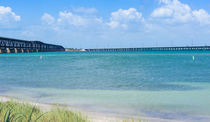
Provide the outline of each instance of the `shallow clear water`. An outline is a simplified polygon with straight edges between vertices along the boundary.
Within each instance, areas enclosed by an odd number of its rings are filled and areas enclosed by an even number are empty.
[[[142,116],[140,115],[170,119],[175,119],[189,121],[210,121],[210,51],[180,51],[174,52],[162,51],[152,51],[150,52],[69,52],[47,53],[0,54],[0,94],[10,96],[37,101],[49,103],[57,103],[66,104],[81,109],[104,113],[108,113],[119,114],[123,116]],[[192,60],[192,56],[195,56],[195,61]]]

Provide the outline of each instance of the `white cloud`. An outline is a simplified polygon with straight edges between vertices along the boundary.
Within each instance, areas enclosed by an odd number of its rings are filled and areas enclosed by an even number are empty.
[[[126,30],[126,29],[134,27],[134,28],[138,27],[135,25],[139,25],[143,23],[144,22],[144,18],[142,17],[142,13],[138,12],[135,8],[131,8],[126,10],[120,9],[117,11],[111,13],[111,16],[109,22],[104,22],[102,17],[97,17],[94,15],[86,14],[82,14],[74,13],[70,11],[63,11],[59,12],[58,18],[56,18],[47,13],[43,14],[42,18],[41,19],[43,22],[49,24],[47,25],[52,25],[51,28],[58,30],[59,28],[62,29],[71,29],[75,28],[80,29],[84,28],[88,29],[88,28],[92,30],[99,29],[101,30],[103,27],[103,29],[118,28],[118,27],[122,28]]]
[[[106,24],[112,28],[123,27],[121,28],[127,29],[128,25],[131,23],[140,23],[144,21],[144,18],[142,17],[142,13],[138,12],[135,8],[130,8],[127,10],[121,9],[117,10],[119,11],[113,12],[111,14],[110,22]]]
[[[73,8],[74,13],[75,12],[82,13],[91,14],[99,12],[96,10],[98,9],[92,8],[88,8],[80,7],[78,8]]]
[[[154,12],[153,10],[152,17],[171,17],[173,13],[173,11],[171,9],[167,8],[160,8],[156,9]]]
[[[208,14],[209,13],[202,9],[199,10],[194,10],[192,13],[196,20],[200,22],[202,24],[210,24],[210,15]]]
[[[109,27],[110,26],[112,28],[117,28],[119,26],[119,22],[115,21],[109,21],[111,22],[107,23]]]
[[[44,22],[51,26],[48,26],[56,30],[62,29],[66,28],[65,29],[75,28],[79,29],[86,28],[90,28],[98,25],[103,23],[103,22],[102,18],[99,18],[95,16],[91,15],[81,15],[73,13],[69,11],[62,11],[58,13],[58,18],[56,18],[47,13],[43,14],[43,15],[41,19]]]
[[[121,21],[125,22],[130,21],[137,21],[142,19],[142,14],[138,12],[135,8],[130,8],[127,10],[119,9],[118,11],[114,12],[111,13],[111,20],[114,21]]]
[[[58,22],[62,24],[72,25],[77,26],[86,26],[87,22],[87,20],[81,16],[77,15],[74,15],[74,14],[70,12],[64,11],[65,12],[60,12],[59,15]]]
[[[164,21],[165,22],[171,23],[178,22],[184,23],[191,22],[195,21],[200,23],[203,24],[210,24],[210,15],[206,11],[202,9],[198,10],[191,10],[190,6],[186,4],[181,3],[179,0],[159,0],[159,2],[161,5],[162,6],[156,9],[152,12],[151,17],[155,18],[159,18],[159,19]]]
[[[53,24],[55,21],[54,17],[47,13],[46,13],[42,16],[41,20],[46,23],[49,24]]]
[[[159,8],[155,9],[152,13],[151,16],[154,17],[164,18],[167,22],[171,23],[172,22],[187,22],[191,20],[192,20],[191,8],[186,4],[184,4],[177,0],[160,0],[160,3],[164,4]]]
[[[0,24],[3,24],[8,25],[14,23],[12,22],[17,22],[21,20],[21,17],[15,14],[10,7],[8,7],[0,6]]]
[[[171,1],[169,0],[159,0],[160,5],[162,3],[163,3],[167,4]]]
[[[90,16],[82,15],[74,14],[71,12],[63,11],[65,12],[60,12],[59,14],[59,18],[57,20],[58,24],[61,25],[68,26],[68,25],[76,27],[91,27],[99,25],[97,24],[102,24],[103,22],[102,18],[99,18],[95,16]]]

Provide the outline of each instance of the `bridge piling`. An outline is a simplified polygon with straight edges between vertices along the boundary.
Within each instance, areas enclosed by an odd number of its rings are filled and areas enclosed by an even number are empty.
[[[16,48],[14,49],[15,53],[18,53],[18,49]]]
[[[9,52],[10,54],[10,49],[8,48],[6,48],[8,54]]]

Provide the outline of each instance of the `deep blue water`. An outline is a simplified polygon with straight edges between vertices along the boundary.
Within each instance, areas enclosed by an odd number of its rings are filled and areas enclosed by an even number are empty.
[[[175,114],[178,119],[180,113],[186,114],[186,117],[180,117],[182,119],[198,120],[192,117],[208,116],[210,113],[210,51],[150,51],[146,52],[66,52],[44,53],[0,54],[0,94],[5,95],[18,97],[26,99],[34,100],[38,99],[43,102],[69,104],[81,108],[102,112],[111,112],[123,114],[123,107],[130,110],[127,114],[134,115],[135,111],[143,112],[145,114],[155,113],[155,117],[167,118]],[[110,110],[105,110],[103,106],[112,106]],[[202,121],[207,119],[200,117]],[[191,60],[194,55],[195,61]]]

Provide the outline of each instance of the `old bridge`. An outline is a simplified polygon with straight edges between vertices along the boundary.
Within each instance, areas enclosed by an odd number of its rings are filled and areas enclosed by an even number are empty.
[[[0,53],[17,53],[22,52],[20,53],[29,52],[48,52],[61,51],[65,51],[65,50],[62,46],[58,45],[48,44],[38,41],[30,41],[15,39],[10,38],[0,37]]]

